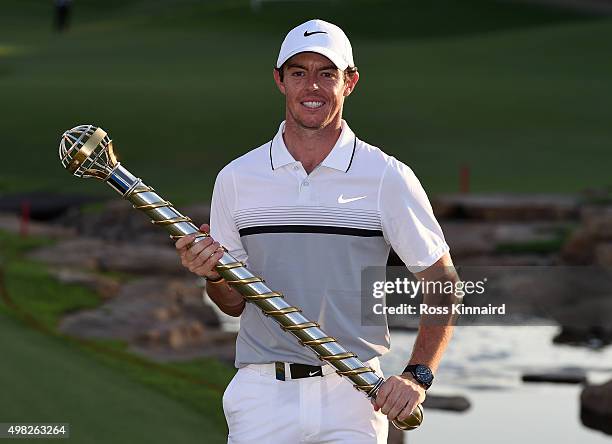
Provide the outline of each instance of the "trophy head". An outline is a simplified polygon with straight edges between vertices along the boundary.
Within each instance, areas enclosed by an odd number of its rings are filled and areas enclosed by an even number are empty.
[[[59,156],[63,166],[73,174],[78,177],[94,177],[104,181],[108,177],[118,164],[117,160],[113,151],[112,141],[104,130],[93,125],[80,125],[65,132],[62,136],[59,147]]]

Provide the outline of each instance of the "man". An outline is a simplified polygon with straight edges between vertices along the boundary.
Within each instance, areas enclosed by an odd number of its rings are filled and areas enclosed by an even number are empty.
[[[389,350],[388,326],[363,326],[360,317],[360,274],[365,266],[385,265],[391,246],[419,279],[450,279],[446,268],[452,265],[447,245],[421,184],[407,166],[357,138],[342,117],[344,101],[354,91],[359,79],[348,37],[336,25],[313,19],[291,30],[284,39],[273,75],[277,87],[285,97],[286,117],[273,140],[231,162],[218,175],[212,197],[210,237],[193,245],[194,236],[187,236],[176,243],[184,266],[207,280],[207,294],[226,314],[242,317],[236,348],[237,373],[225,392],[223,403],[229,429],[228,443],[386,443],[389,420],[405,418],[422,402],[451,335],[451,326],[421,326],[408,367],[402,375],[388,378],[372,404],[346,380],[337,376],[331,366],[325,365],[256,307],[246,303],[238,292],[230,287],[213,268],[223,253],[221,245],[256,274],[265,277],[268,287],[284,293],[288,302],[302,309],[306,317],[319,323],[323,330],[381,374],[377,357]]]
[[[66,31],[69,27],[70,11],[72,0],[55,0],[55,9],[56,13],[55,20],[55,26],[57,31],[60,32]]]

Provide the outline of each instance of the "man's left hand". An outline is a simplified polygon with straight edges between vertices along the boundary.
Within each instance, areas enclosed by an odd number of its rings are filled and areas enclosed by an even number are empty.
[[[380,410],[387,416],[390,421],[397,420],[402,421],[409,417],[413,410],[424,401],[426,396],[424,388],[413,379],[412,375],[408,374],[404,374],[399,376],[392,376],[388,378],[378,391],[376,397],[372,402],[376,411]]]

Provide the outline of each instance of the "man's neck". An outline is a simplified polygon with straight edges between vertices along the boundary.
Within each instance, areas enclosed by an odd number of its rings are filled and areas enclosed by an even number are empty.
[[[286,146],[291,155],[298,161],[300,161],[308,174],[314,170],[327,156],[332,150],[341,134],[341,121],[335,122],[321,129],[306,129],[287,119],[284,130],[283,137]]]

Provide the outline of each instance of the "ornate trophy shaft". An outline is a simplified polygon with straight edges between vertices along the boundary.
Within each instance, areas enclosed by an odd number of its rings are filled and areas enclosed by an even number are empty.
[[[134,208],[143,211],[150,218],[152,223],[165,228],[174,240],[197,232],[196,242],[208,236],[209,234],[200,232],[190,219],[175,209],[171,203],[163,199],[150,187],[133,175],[116,160],[111,141],[104,130],[91,125],[82,125],[65,132],[60,143],[60,158],[64,167],[78,177],[94,177],[107,183],[125,199],[132,203]],[[237,260],[225,250],[215,270],[249,302],[255,304],[263,313],[276,321],[282,329],[296,337],[301,345],[311,349],[319,358],[335,368],[337,374],[349,379],[356,389],[361,391],[373,399],[385,379],[375,374],[372,368],[368,367],[352,353],[343,348],[336,340],[321,330],[319,325],[303,316],[300,309],[287,303],[283,295],[267,287],[263,279],[251,273],[242,262]],[[416,428],[422,423],[423,415],[420,404],[404,422],[392,421],[398,429],[409,430]]]

